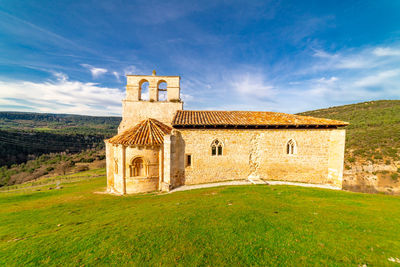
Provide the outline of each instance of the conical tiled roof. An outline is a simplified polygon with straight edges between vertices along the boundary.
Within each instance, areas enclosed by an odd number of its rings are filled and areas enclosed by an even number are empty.
[[[163,144],[164,136],[171,133],[172,128],[154,119],[150,118],[141,122],[135,126],[109,139],[108,138],[108,142],[115,144],[121,144],[126,146],[137,145],[143,145],[148,146],[155,145],[159,145]]]

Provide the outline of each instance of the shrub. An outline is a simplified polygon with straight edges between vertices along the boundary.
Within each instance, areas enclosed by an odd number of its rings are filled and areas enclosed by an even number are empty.
[[[89,169],[88,165],[79,165],[81,166],[77,166],[76,169],[77,172],[81,172],[89,170]]]
[[[399,176],[399,174],[397,173],[393,173],[391,176],[392,180],[396,180],[396,182]]]
[[[386,160],[385,163],[386,165],[390,165],[391,163],[391,161],[390,160]]]
[[[352,163],[355,162],[355,158],[354,157],[350,157],[349,159],[348,157],[348,162]]]
[[[49,172],[55,169],[53,168],[55,167],[49,167],[45,169],[47,170],[45,171]]]
[[[79,162],[86,163],[90,163],[94,161],[96,159],[92,158],[81,158]]]

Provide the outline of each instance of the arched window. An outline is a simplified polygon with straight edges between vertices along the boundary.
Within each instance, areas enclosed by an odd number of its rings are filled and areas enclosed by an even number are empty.
[[[146,80],[141,80],[139,84],[139,99],[141,100],[145,100],[145,101],[149,100],[149,82]]]
[[[217,139],[213,141],[211,145],[211,155],[214,156],[222,156],[223,154],[223,144]]]
[[[147,168],[148,167],[146,163],[143,158],[139,157],[134,159],[133,159],[131,164],[130,167],[130,176],[132,177],[136,177],[136,176],[140,177],[144,177],[147,176],[148,171]]]
[[[297,154],[297,149],[296,142],[292,139],[291,139],[287,142],[286,147],[286,153],[290,155]]]
[[[164,80],[160,80],[158,83],[157,89],[158,91],[158,101],[167,101],[167,84]]]

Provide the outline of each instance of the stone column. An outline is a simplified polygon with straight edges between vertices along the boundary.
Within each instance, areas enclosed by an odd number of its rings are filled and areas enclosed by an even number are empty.
[[[157,81],[153,79],[152,78],[149,82],[149,100],[152,101],[158,101],[158,94]]]
[[[121,162],[122,166],[121,171],[122,183],[123,191],[122,189],[122,194],[126,194],[126,147],[123,145],[121,145],[122,149],[122,158]]]
[[[160,146],[159,153],[159,183],[158,190],[162,191],[162,184],[164,180],[164,150],[163,146]]]
[[[140,96],[140,89],[138,85],[127,85],[126,88],[126,100],[133,101],[139,101],[141,97]]]
[[[165,136],[164,137],[164,146],[163,150],[164,154],[163,159],[164,174],[163,181],[161,186],[161,190],[164,191],[168,191],[170,190],[171,178],[171,140],[172,136],[171,135],[167,135]]]

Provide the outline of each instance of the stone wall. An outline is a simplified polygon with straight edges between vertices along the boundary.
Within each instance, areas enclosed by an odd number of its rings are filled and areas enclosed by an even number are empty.
[[[118,134],[136,125],[142,121],[146,119],[151,118],[158,120],[163,123],[170,126],[173,119],[175,113],[179,110],[183,109],[183,102],[159,102],[141,101],[123,100],[123,118],[120,125],[118,129]]]
[[[107,185],[107,191],[109,192],[113,192],[114,190],[114,172],[115,174],[114,165],[114,146],[106,141],[105,140],[106,159],[106,165]]]
[[[125,194],[154,191],[159,189],[159,166],[160,148],[158,147],[149,148],[141,147],[125,147],[121,145],[116,146],[106,142],[106,155],[107,191],[111,193]],[[148,175],[145,177],[131,177],[130,172],[130,166],[132,161],[138,157],[142,157],[145,161],[148,168]]]
[[[107,191],[111,193],[124,194],[125,190],[124,172],[123,170],[124,166],[123,161],[123,155],[124,155],[122,146],[116,146],[105,141],[106,149],[106,162],[107,184]]]
[[[266,129],[262,130],[254,129],[181,129],[180,133],[184,142],[181,153],[186,155],[190,153],[192,160],[191,166],[185,167],[185,184],[195,184],[229,180],[259,179],[293,181],[312,183],[330,184],[341,187],[343,166],[345,129]],[[223,143],[223,156],[211,156],[211,143],[216,139]],[[293,138],[297,144],[297,153],[289,156],[286,152],[286,143]]]
[[[160,150],[158,147],[150,148],[130,147],[126,147],[126,165],[125,169],[126,169],[125,175],[126,179],[126,193],[128,194],[132,193],[147,192],[158,190],[159,180],[159,156]],[[130,169],[129,167],[132,161],[138,157],[142,157],[146,161],[146,165],[148,165],[148,173],[147,177],[130,177]]]

